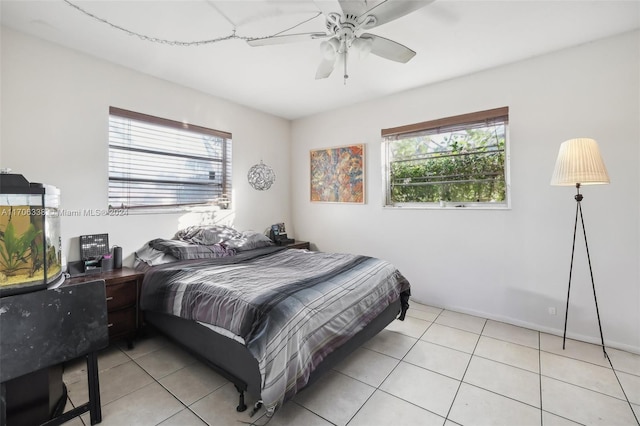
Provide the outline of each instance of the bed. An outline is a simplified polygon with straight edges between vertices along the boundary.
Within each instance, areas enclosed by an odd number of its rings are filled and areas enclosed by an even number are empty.
[[[243,233],[227,227],[197,227],[181,231],[171,240],[154,239],[136,253],[136,267],[145,271],[140,301],[145,321],[206,361],[209,365],[235,384],[239,392],[238,412],[245,410],[244,393],[248,392],[262,403],[270,416],[286,402],[395,319],[404,320],[411,286],[396,268],[384,260],[360,255],[316,252],[274,246],[264,235],[250,231]]]

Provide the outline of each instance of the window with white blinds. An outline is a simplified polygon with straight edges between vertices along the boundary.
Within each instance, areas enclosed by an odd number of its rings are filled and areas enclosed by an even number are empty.
[[[162,208],[174,208],[215,202],[220,199],[229,200],[231,192],[231,152],[232,142],[230,133],[219,131],[117,108],[110,106],[109,115],[109,207],[113,209]]]

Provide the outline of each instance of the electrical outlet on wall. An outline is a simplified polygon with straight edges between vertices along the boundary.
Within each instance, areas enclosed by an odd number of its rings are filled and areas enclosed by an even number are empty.
[[[549,315],[556,315],[556,308],[554,307],[548,307],[548,311]]]

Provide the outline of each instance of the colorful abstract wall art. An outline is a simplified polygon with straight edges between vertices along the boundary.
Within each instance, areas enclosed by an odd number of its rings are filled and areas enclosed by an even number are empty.
[[[365,203],[365,167],[364,144],[315,150],[310,151],[311,193],[311,202],[360,203]]]

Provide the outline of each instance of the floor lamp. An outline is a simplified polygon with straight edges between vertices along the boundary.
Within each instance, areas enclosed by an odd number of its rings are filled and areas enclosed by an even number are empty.
[[[574,256],[577,229],[579,216],[584,238],[589,268],[602,346],[605,357],[607,356],[605,348],[598,306],[595,286],[581,204],[584,196],[579,192],[582,185],[606,184],[610,182],[608,174],[595,140],[587,138],[579,138],[566,141],[561,144],[550,185],[563,186],[575,186],[577,192],[575,196],[576,203],[576,213],[575,217],[568,290],[563,339],[563,351],[565,348],[566,334]]]

